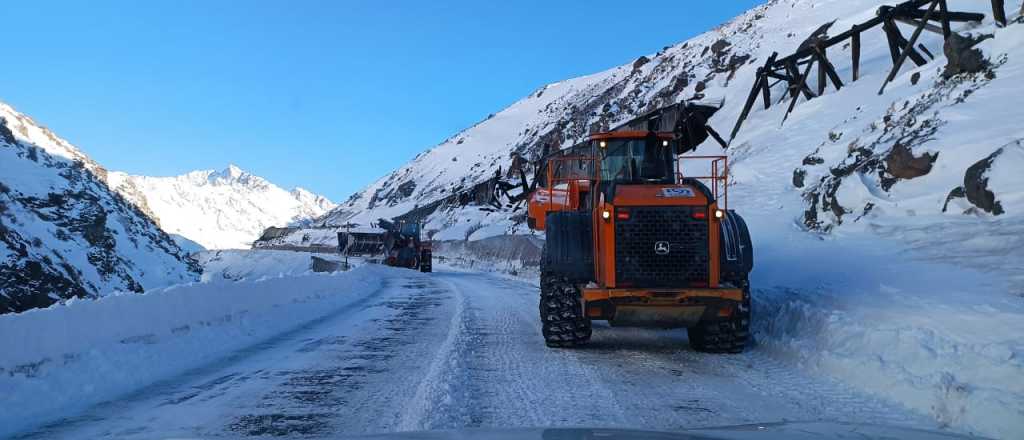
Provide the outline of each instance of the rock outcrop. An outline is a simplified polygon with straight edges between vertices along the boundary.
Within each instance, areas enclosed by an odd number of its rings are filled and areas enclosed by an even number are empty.
[[[185,255],[178,245],[143,212],[106,185],[106,170],[75,147],[6,105],[0,104],[0,247],[0,313],[18,312],[49,305],[72,298],[93,298],[116,292],[142,292],[150,288],[196,280],[200,272],[197,263]]]

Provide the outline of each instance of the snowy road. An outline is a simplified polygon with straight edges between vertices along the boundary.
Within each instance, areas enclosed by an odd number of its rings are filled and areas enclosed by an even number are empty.
[[[538,331],[536,288],[525,283],[478,274],[438,273],[425,276],[411,272],[407,277],[388,279],[384,288],[321,318],[186,374],[27,433],[18,438],[114,438],[311,436],[468,427],[513,426],[609,426],[655,429],[673,429],[786,420],[831,420],[934,427],[934,422],[851,391],[839,385],[803,374],[801,370],[753,349],[741,356],[704,355],[688,349],[685,332],[612,328],[596,323],[593,344],[578,350],[546,349]]]

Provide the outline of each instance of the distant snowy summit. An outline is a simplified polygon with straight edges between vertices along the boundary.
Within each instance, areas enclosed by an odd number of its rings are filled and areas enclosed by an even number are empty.
[[[201,170],[170,177],[135,176],[120,172],[109,172],[108,184],[142,209],[149,212],[164,230],[170,234],[184,247],[194,250],[198,247],[213,249],[249,248],[265,229],[272,226],[281,227],[296,224],[304,225],[337,206],[325,197],[302,188],[286,190],[261,177],[248,172],[232,164],[222,170]]]

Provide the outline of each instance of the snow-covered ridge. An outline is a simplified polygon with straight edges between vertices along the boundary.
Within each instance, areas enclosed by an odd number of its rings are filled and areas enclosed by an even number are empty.
[[[335,204],[325,197],[301,188],[286,190],[233,164],[222,170],[202,170],[171,177],[156,177],[129,175],[121,172],[109,172],[108,183],[136,205],[147,208],[163,229],[185,241],[193,242],[207,249],[248,248],[268,226],[282,227],[294,224],[304,224],[334,208]]]
[[[9,133],[5,140],[11,143],[15,140],[29,143],[53,156],[73,161],[81,162],[86,168],[102,177],[105,173],[101,166],[74,146],[28,116],[17,111],[6,103],[0,102],[0,117],[5,120],[6,128]]]
[[[5,104],[0,103],[0,314],[49,305],[70,298],[93,298],[117,292],[135,292],[195,280],[200,272],[197,264],[141,210],[127,201],[107,186],[105,169],[74,146]]]

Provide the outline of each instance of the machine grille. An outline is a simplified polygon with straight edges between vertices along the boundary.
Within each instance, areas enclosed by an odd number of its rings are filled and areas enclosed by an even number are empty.
[[[630,207],[630,219],[617,221],[615,227],[615,268],[617,284],[622,286],[643,287],[686,287],[698,283],[706,283],[708,279],[709,263],[708,227],[707,221],[694,219],[692,215],[695,209],[705,209],[701,207],[673,207]]]

